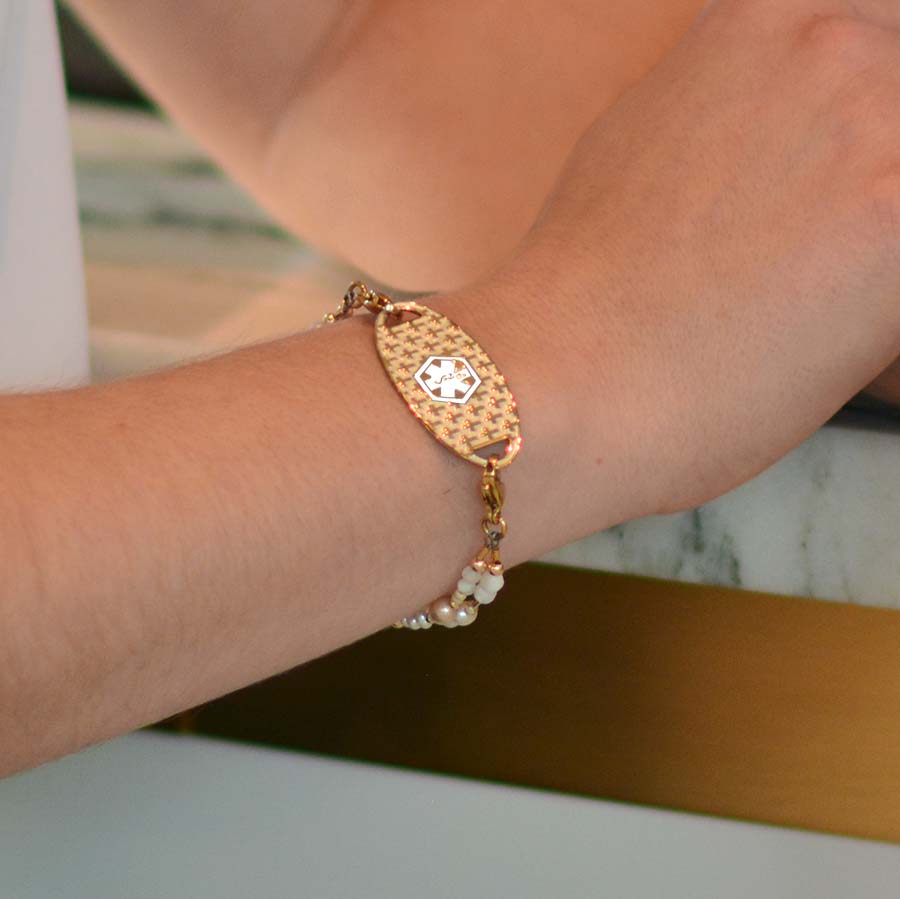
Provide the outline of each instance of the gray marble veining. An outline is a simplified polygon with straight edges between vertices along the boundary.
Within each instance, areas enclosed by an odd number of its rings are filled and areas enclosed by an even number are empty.
[[[685,513],[641,519],[596,534],[546,555],[544,560],[602,570],[635,573],[674,580],[900,608],[900,435],[831,425],[824,428],[767,471],[714,502]]]

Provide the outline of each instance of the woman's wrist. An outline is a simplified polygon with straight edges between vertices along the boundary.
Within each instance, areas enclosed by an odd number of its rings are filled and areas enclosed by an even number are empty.
[[[522,423],[523,447],[519,457],[504,477],[508,485],[507,506],[510,531],[503,550],[512,565],[571,541],[633,517],[643,501],[637,494],[634,411],[611,398],[604,384],[610,381],[609,368],[616,364],[599,315],[586,315],[580,303],[570,303],[566,286],[540,258],[527,256],[473,287],[426,301],[473,334],[504,372],[519,406]]]

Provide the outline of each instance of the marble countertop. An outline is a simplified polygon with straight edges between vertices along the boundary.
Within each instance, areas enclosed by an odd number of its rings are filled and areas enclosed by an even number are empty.
[[[93,371],[98,380],[122,376],[306,328],[332,307],[359,272],[316,253],[282,231],[188,141],[167,124],[146,113],[75,104],[71,117],[89,293]],[[757,478],[715,501],[687,513],[642,519],[604,531],[550,553],[541,561],[697,583],[714,584],[788,595],[900,608],[900,416],[861,402],[845,410],[801,446]]]

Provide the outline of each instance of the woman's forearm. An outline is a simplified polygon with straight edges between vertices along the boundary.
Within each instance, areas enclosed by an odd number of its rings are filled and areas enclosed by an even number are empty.
[[[372,323],[367,313],[340,324],[151,376],[73,391],[0,398],[0,619],[0,773],[9,773],[150,722],[296,665],[387,625],[451,587],[461,565],[479,546],[478,470],[441,448],[409,413],[382,370],[373,344]],[[503,549],[508,566],[625,515],[614,485],[622,482],[624,454],[598,445],[584,427],[579,361],[558,352],[572,324],[552,315],[543,298],[512,283],[434,299],[434,303],[481,341],[505,372],[522,411],[523,453],[506,475],[510,532]],[[604,478],[597,477],[599,455],[604,457]]]
[[[718,0],[674,52],[582,136],[540,218],[508,264],[480,284],[433,302],[481,342],[505,373],[519,403],[525,442],[521,457],[507,473],[508,565],[612,523],[641,515],[695,507],[740,485],[795,447],[900,355],[898,220],[900,216],[897,9],[889,0],[871,0],[843,16],[824,15],[822,1]],[[11,771],[151,721],[278,671],[368,633],[444,591],[478,540],[477,471],[439,447],[403,407],[374,353],[370,322],[354,321],[143,379],[67,393],[5,398],[0,403],[0,770]]]
[[[231,0],[69,0],[90,27],[139,83],[288,229],[388,284],[416,291],[464,287],[509,258],[533,221],[579,135],[626,87],[651,67],[688,27],[703,0],[505,0],[488,4],[478,0],[426,4],[415,0],[267,0],[262,4]],[[389,227],[371,228],[371,216],[378,215]]]
[[[203,142],[229,171],[251,188],[258,189],[263,178],[262,165],[272,130],[278,125],[285,109],[302,89],[309,71],[338,28],[352,23],[354,0],[268,0],[264,3],[248,3],[237,0],[192,0],[191,4],[171,0],[69,0],[71,6],[156,101],[184,127]]]

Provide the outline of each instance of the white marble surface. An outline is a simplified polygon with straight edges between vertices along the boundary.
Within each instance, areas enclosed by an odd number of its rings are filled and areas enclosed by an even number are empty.
[[[146,115],[78,106],[72,115],[80,204],[89,275],[94,371],[101,377],[118,376],[306,327],[334,305],[348,282],[360,273],[316,255],[273,225],[237,188],[225,181],[197,150],[168,126]],[[900,417],[857,412],[841,416],[768,471],[719,500],[686,514],[639,520],[598,534],[544,556],[544,561],[698,583],[724,585],[798,596],[900,608]]]
[[[900,892],[900,847],[524,789],[188,737],[141,732],[0,782],[0,893],[7,899],[157,899],[302,896],[312,899],[392,899],[476,897],[480,899],[588,899],[885,899]]]
[[[831,425],[827,426],[768,471],[716,501],[685,514],[647,518],[602,532],[548,554],[547,560],[595,569],[643,574],[661,578],[900,608],[900,434]]]

